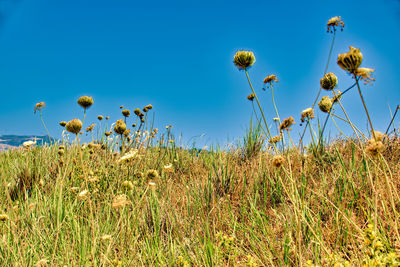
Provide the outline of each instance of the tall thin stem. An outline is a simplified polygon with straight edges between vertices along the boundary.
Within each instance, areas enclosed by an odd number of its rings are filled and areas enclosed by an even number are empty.
[[[271,82],[271,87],[270,85],[271,90],[271,94],[273,103],[275,110],[279,123],[280,125],[281,123],[280,117],[276,106],[276,104],[274,98],[273,86]],[[283,148],[285,145],[285,141],[283,131],[282,133],[282,138]]]
[[[373,138],[376,139],[375,133],[370,116],[363,97],[359,84],[359,82],[356,75],[354,74],[353,74],[356,81],[357,86],[359,94],[361,99],[368,118],[369,123],[370,125]]]
[[[41,109],[40,108],[39,112],[41,120],[46,131],[48,135],[50,144],[52,143],[50,134],[47,127],[46,126],[44,121],[43,118]]]

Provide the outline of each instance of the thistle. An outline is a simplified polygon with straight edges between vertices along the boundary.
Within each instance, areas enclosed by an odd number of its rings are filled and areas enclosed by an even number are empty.
[[[335,74],[333,73],[328,73],[320,80],[320,84],[323,89],[327,90],[331,90],[337,86],[338,80]]]
[[[82,128],[82,122],[78,119],[74,119],[70,121],[66,124],[66,130],[71,133],[78,135],[80,131]]]
[[[253,52],[249,51],[237,51],[234,57],[234,64],[240,69],[246,69],[252,66],[256,60]]]
[[[337,61],[337,63],[342,69],[354,74],[360,65],[363,59],[363,56],[359,49],[350,46],[350,51],[346,53],[340,54],[339,55]]]

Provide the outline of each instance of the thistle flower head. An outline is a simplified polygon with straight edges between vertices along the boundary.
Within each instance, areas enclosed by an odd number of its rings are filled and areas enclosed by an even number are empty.
[[[86,128],[86,132],[91,132],[94,128],[96,124],[91,124],[90,126]]]
[[[234,64],[240,69],[238,70],[245,69],[246,69],[252,66],[256,60],[253,52],[249,51],[237,51],[234,57]]]
[[[129,117],[130,115],[130,111],[128,109],[124,109],[123,111],[122,109],[122,115],[125,117]]]
[[[277,168],[281,167],[284,162],[285,162],[284,157],[280,155],[277,155],[273,157],[272,162],[273,166]]]
[[[341,20],[341,16],[335,16],[337,17],[332,17],[332,18],[328,20],[327,25],[327,32],[331,32],[336,31],[336,27],[339,27],[342,32],[345,25],[343,21]]]
[[[103,120],[103,116],[102,115],[98,115],[97,119],[100,121]]]
[[[294,120],[294,119],[291,115],[289,118],[284,119],[280,126],[279,125],[279,129],[282,130],[280,131],[287,130],[295,123]]]
[[[340,54],[339,55],[337,61],[337,63],[342,69],[354,74],[360,65],[363,59],[363,56],[359,49],[350,46],[350,51],[346,53]]]
[[[126,129],[126,125],[124,121],[121,119],[119,120],[115,123],[114,130],[115,133],[122,135]]]
[[[74,119],[70,121],[66,124],[66,130],[71,133],[78,135],[80,131],[82,128],[82,122],[78,119]]]
[[[160,176],[159,175],[157,171],[158,170],[155,170],[151,169],[152,170],[148,170],[146,173],[146,177],[151,180],[156,179]]]
[[[36,104],[34,108],[34,113],[36,113],[36,111],[39,111],[46,106],[45,102],[40,102]]]
[[[328,73],[320,80],[320,84],[323,89],[327,90],[331,90],[336,87],[336,86],[338,82],[337,76],[333,73]]]
[[[308,108],[304,110],[301,113],[301,122],[304,122],[306,118],[312,119],[315,118],[314,111],[314,109],[312,108]]]
[[[86,109],[93,105],[94,101],[93,103],[93,98],[88,96],[82,96],[78,99],[77,103],[83,108]]]
[[[277,78],[277,76],[272,74],[273,75],[268,75],[265,79],[264,77],[263,83],[267,86],[272,86],[273,81],[274,82],[278,83],[276,82],[279,82]]]
[[[333,103],[332,99],[329,98],[329,96],[324,96],[318,103],[318,105],[321,111],[326,113],[330,111],[332,107]]]
[[[65,127],[67,123],[66,121],[61,121],[59,124],[60,126]]]
[[[247,98],[249,101],[253,101],[255,97],[255,95],[256,94],[252,93],[251,94],[247,96]]]
[[[376,69],[364,68],[358,68],[355,72],[354,74],[361,77],[361,80],[364,80],[364,84],[367,84],[373,81],[375,81],[375,79],[371,77],[372,73]]]

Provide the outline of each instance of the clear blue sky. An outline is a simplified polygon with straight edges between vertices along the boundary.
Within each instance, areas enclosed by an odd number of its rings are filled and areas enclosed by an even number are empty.
[[[383,131],[390,119],[388,105],[393,109],[400,101],[400,2],[395,0],[277,1],[156,1],[14,0],[0,0],[0,85],[1,91],[0,134],[45,134],[39,118],[33,111],[35,103],[44,101],[47,105],[43,113],[52,136],[59,137],[62,131],[57,122],[82,116],[82,110],[75,102],[80,95],[93,95],[95,104],[88,112],[88,123],[96,121],[97,115],[111,116],[112,122],[120,118],[120,104],[131,109],[152,103],[154,107],[156,126],[174,125],[175,134],[182,133],[185,139],[204,134],[203,142],[209,144],[224,144],[242,136],[249,124],[252,109],[246,97],[250,92],[244,73],[238,71],[232,62],[236,50],[253,50],[257,60],[250,74],[268,118],[274,117],[270,92],[261,90],[263,78],[269,74],[276,74],[280,82],[275,88],[277,102],[281,117],[295,116],[296,126],[292,129],[295,137],[300,130],[300,111],[310,106],[317,92],[329,49],[331,34],[326,33],[326,23],[329,18],[341,15],[346,25],[344,32],[338,32],[329,71],[336,73],[339,79],[339,89],[344,89],[354,81],[336,65],[337,54],[347,52],[350,45],[360,48],[365,57],[362,66],[375,68],[376,83],[362,88],[376,129]],[[350,118],[361,128],[365,129],[367,122],[357,91],[353,90],[343,98],[343,104],[348,109]],[[335,136],[337,132],[330,123],[331,136]],[[351,133],[347,126],[344,132]]]

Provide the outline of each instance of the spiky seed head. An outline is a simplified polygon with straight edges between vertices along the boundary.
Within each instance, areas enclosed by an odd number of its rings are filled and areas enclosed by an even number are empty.
[[[141,112],[142,111],[138,108],[134,109],[134,111],[135,115],[140,116]]]
[[[146,172],[146,176],[147,178],[152,180],[153,179],[157,179],[159,176],[158,172],[156,171],[158,170],[155,170],[151,169],[153,170],[149,170]]]
[[[284,119],[284,120],[279,127],[280,130],[283,131],[281,130],[286,130],[290,128],[295,122],[294,123],[294,119],[291,115],[289,118]]]
[[[337,61],[337,63],[342,69],[354,74],[360,65],[363,59],[363,56],[359,49],[350,46],[350,51],[346,53],[340,54],[339,55]]]
[[[246,69],[252,66],[256,60],[253,52],[249,51],[237,51],[234,57],[234,64],[240,69]]]
[[[341,16],[337,16],[329,19],[327,23],[327,32],[331,32],[336,31],[336,27],[342,28],[341,29],[342,32],[345,25],[343,21],[341,20]]]
[[[65,127],[67,123],[66,121],[61,121],[59,124],[60,126]]]
[[[247,96],[247,98],[248,100],[253,101],[255,97],[255,94],[253,93]]]
[[[282,165],[285,161],[284,157],[280,155],[275,155],[272,160],[272,163],[274,167],[278,168],[282,166]]]
[[[306,118],[312,119],[315,118],[314,111],[314,109],[312,108],[308,108],[304,110],[301,113],[301,122],[304,122]]]
[[[332,107],[333,103],[332,99],[329,98],[329,96],[324,96],[318,103],[318,105],[321,111],[325,113],[331,112],[330,111]]]
[[[279,82],[277,78],[277,76],[272,74],[273,75],[269,75],[263,80],[264,84],[272,84],[274,82]]]
[[[36,104],[35,103],[34,112],[35,114],[37,110],[38,111],[39,111],[46,106],[45,102],[40,102]]]
[[[129,117],[130,115],[130,111],[128,109],[124,109],[123,111],[122,109],[122,115],[125,117]]]
[[[337,76],[333,73],[328,73],[320,80],[320,84],[323,89],[327,90],[331,90],[336,87],[336,86],[338,82]]]
[[[93,103],[93,98],[88,96],[82,96],[78,99],[77,103],[83,108],[86,109],[93,105],[94,101]]]
[[[80,131],[82,128],[82,122],[78,119],[74,119],[70,121],[66,124],[66,130],[71,133],[78,135]]]
[[[277,135],[275,136],[268,140],[270,141],[267,141],[271,144],[273,144],[277,143],[281,140],[282,136],[283,135]]]
[[[375,79],[371,77],[372,73],[376,69],[366,68],[359,68],[355,71],[355,75],[360,76],[362,81],[363,80],[364,80],[364,84],[367,84],[373,81],[375,81]]]
[[[98,115],[97,119],[100,121],[103,120],[103,116],[102,115]]]
[[[91,124],[90,126],[86,128],[86,132],[90,132],[94,129],[95,125],[96,124]]]
[[[125,122],[121,119],[117,121],[114,127],[114,132],[121,135],[125,132],[126,128],[127,128]]]

